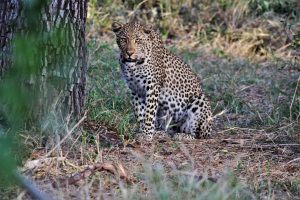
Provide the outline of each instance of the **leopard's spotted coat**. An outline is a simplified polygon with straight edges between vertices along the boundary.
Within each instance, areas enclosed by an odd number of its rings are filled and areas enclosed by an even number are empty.
[[[112,30],[116,35],[116,40],[120,50],[120,60],[121,70],[133,97],[133,103],[137,120],[140,125],[140,131],[151,136],[156,130],[161,129],[171,132],[177,132],[172,136],[178,139],[187,138],[200,138],[210,135],[212,128],[212,114],[209,102],[203,93],[200,84],[200,80],[187,64],[184,63],[181,59],[174,55],[165,48],[162,41],[157,33],[151,28],[145,26],[137,22],[132,21],[125,24],[114,22],[112,26]],[[169,124],[173,124],[171,129]]]

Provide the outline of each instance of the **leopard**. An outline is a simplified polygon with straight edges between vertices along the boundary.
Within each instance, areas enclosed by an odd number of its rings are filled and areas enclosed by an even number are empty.
[[[161,132],[169,134],[171,138],[179,140],[186,139],[195,139],[206,138],[211,136],[213,120],[210,102],[204,93],[201,86],[201,80],[193,70],[179,57],[175,55],[163,45],[164,43],[159,34],[152,25],[148,25],[135,20],[124,23],[114,21],[112,24],[112,30],[115,35],[117,45],[119,49],[119,61],[121,73],[131,93],[133,106],[138,125],[138,131],[150,140],[156,132]]]

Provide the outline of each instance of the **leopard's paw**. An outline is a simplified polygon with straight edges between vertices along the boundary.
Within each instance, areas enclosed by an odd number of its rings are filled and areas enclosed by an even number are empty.
[[[197,139],[194,137],[196,136],[190,135],[192,134],[180,133],[175,133],[172,138],[173,140],[182,141],[189,141]]]
[[[149,133],[147,134],[143,133],[140,133],[136,134],[136,139],[139,141],[152,141],[154,136],[153,134]]]

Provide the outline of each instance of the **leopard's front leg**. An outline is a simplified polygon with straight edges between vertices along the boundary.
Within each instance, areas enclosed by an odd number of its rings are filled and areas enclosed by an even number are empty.
[[[154,82],[148,81],[149,83],[146,87],[146,99],[145,106],[146,104],[144,119],[144,130],[143,132],[151,138],[152,138],[152,134],[154,133],[155,129],[155,125],[156,117],[158,106],[158,100],[159,96],[160,86],[159,84]]]
[[[138,125],[139,125],[139,131],[142,131],[143,129],[143,125],[145,109],[146,105],[145,107],[145,102],[144,98],[140,97],[138,94],[134,93],[132,93],[133,98],[133,102],[134,110]]]

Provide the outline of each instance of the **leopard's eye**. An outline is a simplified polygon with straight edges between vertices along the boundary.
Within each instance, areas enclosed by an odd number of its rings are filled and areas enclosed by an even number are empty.
[[[120,42],[125,43],[127,43],[127,39],[124,37],[120,37]]]
[[[138,43],[142,41],[142,37],[137,37],[134,39],[136,40],[134,41]]]

